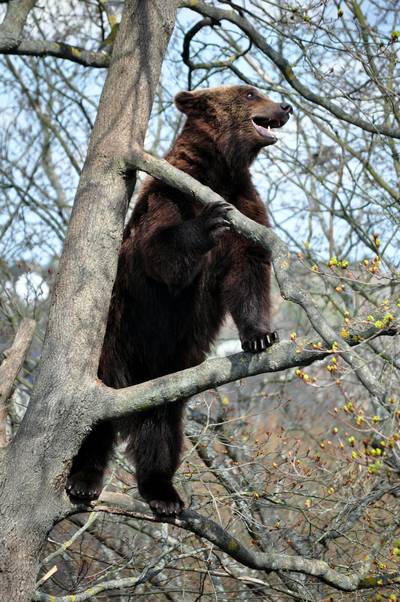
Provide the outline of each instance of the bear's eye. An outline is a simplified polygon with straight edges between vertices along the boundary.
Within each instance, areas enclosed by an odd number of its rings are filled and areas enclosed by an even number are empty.
[[[255,92],[251,91],[249,91],[248,93],[247,91],[246,98],[250,100],[251,100],[255,99],[256,95]]]

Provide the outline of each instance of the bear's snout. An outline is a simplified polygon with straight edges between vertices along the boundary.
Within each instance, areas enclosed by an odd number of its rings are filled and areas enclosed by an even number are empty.
[[[289,104],[281,104],[280,107],[284,113],[289,115],[292,114],[293,114],[293,107]]]

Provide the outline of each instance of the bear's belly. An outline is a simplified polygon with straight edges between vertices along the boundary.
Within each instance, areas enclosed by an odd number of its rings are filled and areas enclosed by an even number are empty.
[[[99,375],[106,384],[117,388],[132,385],[199,364],[204,360],[224,318],[224,310],[222,305],[220,292],[214,288],[208,288],[199,277],[188,287],[176,294],[170,292],[165,284],[147,278],[125,296],[123,304],[113,308],[112,312],[119,315],[120,327],[118,335],[111,326],[107,334],[104,347],[107,351],[107,357],[102,358]]]

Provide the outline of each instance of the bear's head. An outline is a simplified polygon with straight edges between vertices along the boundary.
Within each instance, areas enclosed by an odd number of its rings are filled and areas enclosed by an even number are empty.
[[[261,149],[277,142],[276,129],[281,128],[288,120],[293,110],[290,104],[280,104],[273,101],[252,86],[242,85],[235,85],[204,89],[187,92],[180,92],[175,98],[175,104],[180,111],[186,114],[189,122],[212,138],[218,148],[225,156],[230,164],[236,167],[240,164],[249,165]]]

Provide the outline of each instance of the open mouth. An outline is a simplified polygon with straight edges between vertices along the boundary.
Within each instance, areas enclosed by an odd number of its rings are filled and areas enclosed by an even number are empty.
[[[280,121],[276,119],[268,119],[264,117],[256,116],[251,119],[253,124],[253,125],[259,135],[273,143],[278,140],[278,136],[276,135],[275,128],[281,128],[287,121]]]

